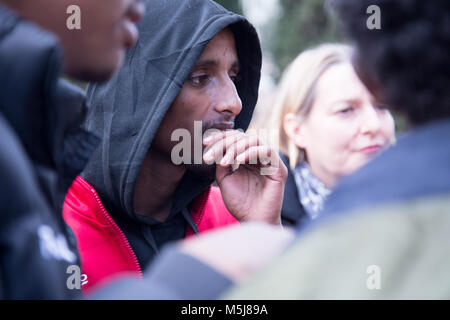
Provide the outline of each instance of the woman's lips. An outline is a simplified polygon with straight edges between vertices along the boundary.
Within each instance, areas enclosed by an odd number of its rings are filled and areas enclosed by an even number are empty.
[[[360,149],[359,152],[369,155],[379,152],[381,149],[381,145],[374,145],[366,147]]]

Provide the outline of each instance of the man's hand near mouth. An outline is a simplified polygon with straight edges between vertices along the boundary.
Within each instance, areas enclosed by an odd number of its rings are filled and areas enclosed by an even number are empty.
[[[216,163],[216,177],[224,202],[228,209],[240,222],[259,221],[281,226],[280,214],[283,198],[284,188],[287,177],[287,169],[274,149],[264,143],[256,136],[249,136],[238,130],[228,130],[213,133],[203,140],[203,144],[207,147],[202,158],[207,164]]]

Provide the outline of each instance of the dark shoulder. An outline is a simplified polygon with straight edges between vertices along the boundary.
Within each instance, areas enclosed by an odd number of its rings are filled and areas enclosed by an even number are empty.
[[[288,175],[284,191],[283,202],[281,214],[282,224],[285,226],[297,226],[303,223],[303,222],[307,217],[306,213],[302,205],[301,205],[295,180],[293,172],[289,166],[289,160],[287,156],[281,153],[279,153],[281,159],[288,169]]]
[[[10,126],[0,114],[0,149],[3,150],[0,154],[0,174],[2,178],[0,186],[0,204],[2,208],[7,210],[2,210],[2,212],[10,212],[13,210],[17,215],[22,211],[38,209],[41,205],[45,206],[39,191],[38,185],[30,162],[18,138]]]

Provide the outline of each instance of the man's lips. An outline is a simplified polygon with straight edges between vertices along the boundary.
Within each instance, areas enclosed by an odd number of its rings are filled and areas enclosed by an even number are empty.
[[[382,147],[381,145],[372,145],[359,149],[358,151],[365,154],[369,154],[368,155],[376,153],[380,151]]]
[[[225,121],[221,122],[217,122],[210,125],[204,130],[215,129],[222,131],[229,130],[233,130],[235,125],[234,121]]]

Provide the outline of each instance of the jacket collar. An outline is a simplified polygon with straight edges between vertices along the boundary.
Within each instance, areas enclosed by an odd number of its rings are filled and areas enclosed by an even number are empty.
[[[284,155],[280,153],[280,157],[284,163],[288,168],[288,176],[285,187],[284,194],[282,209],[281,217],[282,217],[283,224],[296,225],[300,223],[304,220],[309,220],[305,210],[301,204],[298,196],[298,192],[293,172],[289,168],[289,163],[288,158]]]

